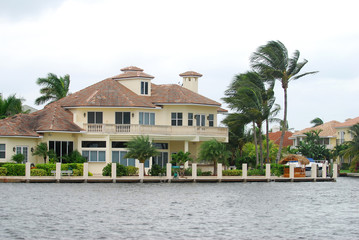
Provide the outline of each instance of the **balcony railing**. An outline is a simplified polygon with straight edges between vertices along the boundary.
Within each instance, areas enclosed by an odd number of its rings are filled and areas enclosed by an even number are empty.
[[[84,124],[84,128],[90,133],[120,134],[137,135],[182,135],[205,136],[209,136],[228,137],[228,129],[223,127],[213,127],[191,126],[173,126],[151,125],[147,125],[125,124]]]

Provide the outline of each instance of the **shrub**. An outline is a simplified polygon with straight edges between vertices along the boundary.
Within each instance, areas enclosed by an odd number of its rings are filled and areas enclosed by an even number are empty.
[[[62,157],[63,161],[63,162],[68,163],[83,163],[87,161],[87,159],[80,154],[77,150],[74,150],[73,152],[68,155]]]
[[[201,176],[212,176],[212,172],[210,171],[205,171],[201,173]]]
[[[7,164],[3,165],[7,170],[7,176],[25,176],[25,164]]]
[[[7,168],[3,167],[0,167],[0,176],[6,176],[7,174]]]
[[[152,176],[159,176],[159,174],[164,175],[166,174],[166,168],[162,168],[162,167],[156,164],[153,164],[150,170],[149,169],[149,174]]]
[[[184,172],[184,175],[187,176],[192,176],[192,168],[186,168]]]
[[[341,166],[341,170],[349,170],[350,164],[348,163],[342,163]]]
[[[359,170],[359,161],[357,160],[353,161],[352,161],[350,165],[349,170],[351,173],[357,173]]]
[[[18,154],[14,154],[11,158],[11,160],[15,161],[16,163],[20,164],[24,162],[25,156],[23,154],[19,153]]]
[[[79,175],[77,176],[83,176],[83,164],[77,163],[77,167],[75,168],[79,171]]]
[[[43,169],[39,169],[35,168],[36,169],[31,169],[30,174],[32,176],[47,176],[47,171]]]
[[[71,170],[73,171],[73,176],[82,176],[83,175],[80,170],[76,169]]]
[[[271,175],[273,175],[278,176],[278,177],[283,175],[284,173],[284,165],[280,164],[276,164],[274,163],[272,164],[271,165]]]
[[[128,176],[128,174],[127,167],[118,163],[116,163],[116,176]],[[112,170],[112,163],[108,163],[103,169],[102,174],[104,176],[111,176]]]
[[[56,169],[56,164],[50,163],[48,164],[36,164],[36,168],[40,169],[44,169],[46,171],[46,175],[49,176],[53,175],[51,173],[51,171],[55,171]]]
[[[138,175],[138,171],[139,169],[137,167],[133,166],[127,166],[127,171],[129,176],[133,176]]]
[[[261,169],[260,168],[256,169],[249,169],[248,172],[248,176],[264,176],[265,174],[265,169]]]
[[[223,170],[222,173],[223,176],[241,176],[242,174],[242,170],[234,169],[232,170]]]

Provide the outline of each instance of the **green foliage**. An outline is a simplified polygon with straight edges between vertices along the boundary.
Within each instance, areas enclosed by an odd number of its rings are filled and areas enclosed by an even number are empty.
[[[11,158],[11,160],[12,160],[19,164],[23,163],[25,159],[25,156],[23,154],[19,153],[18,154],[14,154]]]
[[[322,144],[320,142],[320,137],[319,135],[322,130],[313,130],[303,134],[307,135],[306,136],[303,141],[300,142],[298,148],[299,152],[301,152],[304,156],[315,159],[319,160],[320,159],[330,159],[331,155],[329,150]]]
[[[222,170],[222,175],[225,176],[241,176],[242,174],[242,170],[234,169],[230,170]]]
[[[35,168],[30,170],[30,175],[33,176],[47,176],[47,174],[46,170],[42,169],[39,169]]]
[[[139,171],[138,173],[139,169],[137,167],[133,166],[127,166],[127,171],[129,176],[135,176],[139,174]]]
[[[227,150],[227,146],[223,143],[220,142],[215,139],[212,139],[201,144],[199,154],[199,158],[202,160],[206,161],[213,162],[214,166],[214,173],[216,176],[217,172],[217,163],[221,163],[225,165],[228,165],[228,160],[231,156],[231,152]]]
[[[346,163],[342,163],[341,166],[341,170],[349,170],[350,164]]]
[[[184,175],[187,176],[192,176],[192,168],[186,168],[184,171]],[[197,168],[197,176],[202,176],[202,170],[199,168]]]
[[[203,171],[203,172],[200,173],[202,174],[197,176],[212,176],[212,171]]]
[[[82,176],[83,174],[83,172],[77,169],[73,169],[72,172],[73,170],[73,176]]]
[[[271,166],[271,175],[273,175],[278,176],[278,177],[283,175],[284,173],[284,165],[280,164],[278,164],[272,163]]]
[[[73,152],[68,155],[66,155],[62,157],[62,161],[65,163],[83,163],[87,161],[86,158],[81,155],[81,153],[80,153],[76,150],[73,151]]]
[[[359,160],[357,159],[355,160],[353,160],[350,165],[349,170],[351,173],[358,173],[359,171]]]
[[[35,148],[34,152],[31,154],[35,156],[37,155],[43,157],[44,161],[44,163],[46,163],[46,159],[48,155],[48,151],[47,144],[44,142],[42,142],[38,144]]]
[[[116,163],[116,176],[128,176],[128,172],[127,167],[118,163]],[[108,163],[103,169],[102,174],[104,176],[111,176],[112,172],[112,163]]]
[[[0,176],[6,176],[7,174],[7,168],[3,167],[0,167]]]
[[[340,153],[342,153],[344,157],[352,157],[352,161],[356,161],[359,160],[359,123],[354,125],[349,129],[349,131],[353,137],[351,141],[348,141],[346,142],[347,148]]]
[[[56,164],[36,164],[36,168],[38,169],[42,169],[46,171],[46,176],[51,176],[51,174],[52,176],[51,171],[55,171],[56,169]]]
[[[166,169],[165,167],[163,168],[160,166],[156,164],[153,164],[150,170],[149,169],[149,174],[152,176],[159,176],[161,173],[162,177],[164,175],[166,175]]]
[[[253,169],[249,169],[247,173],[248,176],[264,176],[265,174],[265,169],[255,168]]]
[[[48,151],[49,163],[53,163],[51,164],[58,162],[59,162],[58,158],[54,150],[52,149]]]
[[[318,117],[316,118],[315,118],[309,122],[314,125],[312,126],[315,127],[323,124],[323,120]]]
[[[25,164],[6,164],[2,166],[7,169],[7,176],[25,176]]]
[[[10,95],[7,99],[3,98],[0,94],[0,119],[3,119],[7,117],[15,115],[19,113],[28,113],[22,111],[22,101],[24,101],[24,99],[16,98],[15,93],[14,95]]]
[[[129,151],[127,153],[124,157],[127,158],[132,158],[137,159],[141,162],[139,163],[144,163],[146,159],[159,155],[159,153],[149,140],[149,136],[140,136],[136,137],[127,143],[127,147]]]
[[[36,82],[39,86],[43,86],[44,87],[40,89],[41,96],[35,100],[35,104],[38,105],[45,103],[49,101],[53,102],[67,96],[67,95],[69,91],[70,80],[70,76],[66,75],[63,77],[58,78],[56,74],[50,73],[49,72],[47,78],[38,78]]]
[[[190,154],[192,153],[188,152],[184,153],[181,149],[179,152],[171,155],[172,159],[171,163],[177,166],[179,166],[185,164],[185,162],[194,160],[190,157]]]

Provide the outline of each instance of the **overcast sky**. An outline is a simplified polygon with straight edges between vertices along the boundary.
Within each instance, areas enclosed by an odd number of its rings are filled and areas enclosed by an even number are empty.
[[[274,0],[230,1],[199,1],[191,0],[169,1],[65,0],[0,0],[0,63],[1,83],[0,91],[4,97],[14,94],[25,99],[24,103],[39,109],[43,106],[35,106],[34,101],[40,94],[36,79],[40,77],[46,77],[49,72],[62,76],[69,73],[71,79],[70,92],[74,92],[104,79],[121,73],[120,69],[127,66],[137,66],[155,77],[153,84],[177,84],[181,79],[178,75],[183,72],[193,70],[203,74],[199,86],[199,93],[222,103],[221,98],[235,75],[249,70],[249,56],[260,46],[271,40],[279,40],[285,44],[291,55],[297,48],[301,53],[301,60],[305,58],[309,61],[303,71],[320,71],[315,75],[310,75],[290,83],[288,91],[288,119],[290,128],[300,130],[309,126],[312,119],[319,117],[325,122],[333,120],[341,121],[359,116],[357,100],[359,95],[359,73],[358,69],[359,41],[359,18],[356,1],[278,1]],[[276,88],[277,103],[283,106],[283,97],[281,85],[277,81]],[[283,118],[282,112],[278,117]]]

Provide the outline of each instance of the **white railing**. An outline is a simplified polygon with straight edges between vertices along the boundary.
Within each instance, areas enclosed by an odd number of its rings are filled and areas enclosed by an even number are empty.
[[[135,135],[137,134],[142,135],[146,134],[165,135],[189,135],[212,136],[221,136],[228,137],[228,129],[221,127],[213,127],[191,126],[173,126],[153,125],[121,124],[84,124],[84,128],[90,133],[95,133],[118,134],[124,134]]]

